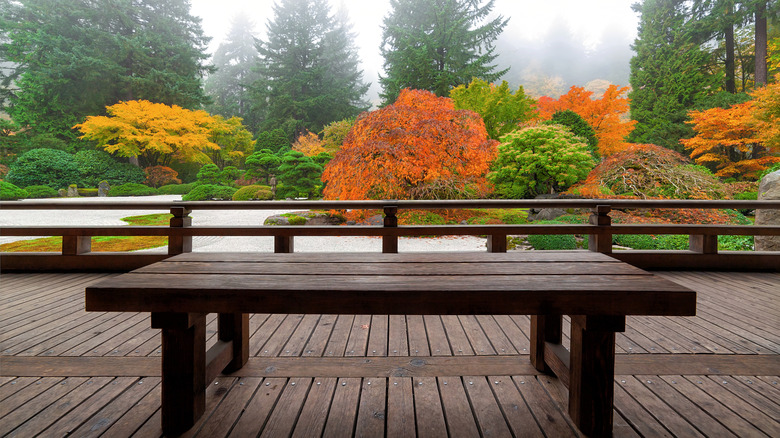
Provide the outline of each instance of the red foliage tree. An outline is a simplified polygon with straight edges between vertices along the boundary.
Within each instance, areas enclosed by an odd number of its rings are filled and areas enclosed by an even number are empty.
[[[155,188],[169,184],[179,184],[182,182],[178,177],[178,172],[171,168],[166,166],[151,166],[144,169],[146,176],[145,184]]]
[[[593,99],[593,91],[588,91],[581,87],[573,86],[568,93],[556,100],[545,96],[540,98],[537,103],[539,117],[544,120],[550,120],[555,112],[568,109],[578,114],[593,128],[598,139],[598,148],[601,156],[607,156],[623,150],[628,146],[624,139],[633,131],[636,122],[626,118],[629,108],[629,99],[623,95],[628,91],[630,87],[619,87],[611,84],[600,99]]]
[[[455,110],[451,99],[437,97],[431,92],[407,89],[402,91],[395,103],[382,109],[361,115],[345,140],[343,146],[325,168],[322,179],[326,184],[323,196],[327,199],[430,199],[480,197],[490,192],[490,185],[485,176],[496,153],[497,142],[489,139],[482,119],[478,114],[468,110]]]

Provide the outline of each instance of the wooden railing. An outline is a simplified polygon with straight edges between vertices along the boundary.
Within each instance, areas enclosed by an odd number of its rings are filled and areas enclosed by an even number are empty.
[[[63,236],[62,253],[0,253],[0,268],[3,272],[20,271],[127,271],[177,254],[192,251],[192,236],[273,236],[275,252],[293,252],[295,236],[376,236],[382,238],[382,252],[398,252],[398,238],[404,236],[438,236],[457,235],[486,236],[488,252],[507,252],[507,236],[537,234],[567,234],[588,235],[588,250],[610,254],[616,258],[646,269],[705,269],[780,270],[780,252],[758,252],[718,251],[717,236],[725,235],[780,236],[780,226],[659,224],[613,224],[609,213],[614,210],[637,209],[780,209],[780,201],[598,200],[518,200],[406,201],[275,201],[243,202],[78,202],[24,201],[0,202],[0,218],[3,210],[96,210],[101,209],[169,211],[173,216],[168,226],[1,226],[0,234],[4,236]],[[195,210],[381,210],[384,214],[384,226],[192,226],[191,212]],[[483,209],[556,208],[586,210],[591,212],[589,224],[573,225],[429,225],[399,226],[397,216],[399,210]],[[95,236],[168,236],[168,254],[91,252],[91,238]],[[689,235],[689,251],[613,251],[612,236],[618,234]]]

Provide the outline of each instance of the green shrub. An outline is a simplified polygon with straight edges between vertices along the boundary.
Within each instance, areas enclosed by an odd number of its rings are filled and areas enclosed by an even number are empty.
[[[574,235],[529,235],[528,238],[529,243],[537,250],[571,250],[576,249],[576,239]]]
[[[138,167],[128,163],[123,163],[116,160],[108,152],[97,150],[87,150],[78,152],[74,155],[80,174],[80,184],[90,187],[97,187],[100,182],[104,180],[108,182],[111,186],[129,183],[141,183],[145,180],[146,176],[143,170]]]
[[[517,225],[524,224],[528,224],[527,218],[518,214],[512,213],[508,213],[503,215],[501,219],[505,224]]]
[[[532,245],[534,249],[541,250],[571,250],[576,249],[577,245],[576,239],[574,235],[535,235],[533,234],[528,236],[528,242]],[[536,221],[535,224],[560,224],[564,222],[555,220]]]
[[[164,195],[185,195],[191,191],[195,187],[196,183],[187,183],[185,184],[174,184],[166,185],[162,186],[157,189],[159,194]]]
[[[442,216],[428,211],[421,212],[415,211],[407,211],[401,213],[399,216],[399,220],[406,224],[413,225],[446,225],[446,220]]]
[[[134,183],[127,183],[115,187],[111,187],[109,191],[108,196],[114,197],[117,196],[146,196],[157,195],[158,193],[156,189],[146,186],[142,184]]]
[[[659,235],[656,240],[656,248],[660,250],[689,250],[689,235]]]
[[[266,200],[270,200],[273,199],[272,189],[268,186],[260,185],[248,185],[250,186],[245,186],[237,190],[234,194],[232,198],[235,201]]]
[[[650,235],[613,235],[613,242],[621,246],[628,247],[637,250],[648,250],[657,248],[657,243],[655,238]]]
[[[27,193],[27,198],[33,199],[48,198],[54,198],[59,197],[58,191],[48,186],[42,185],[35,185],[24,188]]]
[[[98,189],[96,188],[77,188],[79,196],[86,197],[97,197],[98,195]]]
[[[235,188],[211,184],[201,184],[193,188],[188,194],[183,196],[181,200],[188,201],[226,200],[231,200],[236,190]]]
[[[754,240],[754,236],[732,235],[718,235],[718,251],[753,251],[755,243]]]
[[[80,184],[81,173],[78,169],[78,165],[73,155],[60,150],[42,148],[31,150],[23,154],[10,166],[10,170],[6,178],[7,182],[24,187],[38,185],[45,185],[55,189],[66,187],[71,184]]]
[[[304,217],[296,215],[289,215],[291,216],[287,216],[288,221],[290,226],[291,225],[298,226],[305,225],[308,221],[308,219]]]
[[[0,200],[15,200],[22,199],[27,197],[27,191],[11,183],[4,181],[0,181]]]

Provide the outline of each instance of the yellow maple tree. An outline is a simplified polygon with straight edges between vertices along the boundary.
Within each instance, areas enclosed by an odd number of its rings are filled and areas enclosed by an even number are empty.
[[[82,138],[95,140],[105,151],[125,157],[137,157],[142,167],[162,165],[166,166],[175,161],[182,162],[211,163],[210,151],[219,150],[220,146],[212,141],[212,129],[215,123],[214,118],[206,112],[201,110],[191,111],[175,105],[171,106],[142,100],[134,100],[122,102],[106,107],[108,116],[88,116],[84,123],[73,126],[82,132]]]

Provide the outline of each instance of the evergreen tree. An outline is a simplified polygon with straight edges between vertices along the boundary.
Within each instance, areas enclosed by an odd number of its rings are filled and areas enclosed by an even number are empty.
[[[218,47],[214,54],[213,61],[217,70],[208,76],[205,82],[205,91],[212,101],[208,108],[209,112],[213,114],[219,114],[227,118],[234,117],[242,117],[244,125],[254,133],[258,128],[259,121],[252,110],[250,86],[259,78],[254,69],[258,53],[255,47],[255,38],[253,34],[254,23],[242,12],[233,18],[227,40]]]
[[[473,78],[479,78],[489,82],[497,81],[507,70],[496,71],[496,66],[491,64],[495,60],[494,43],[509,20],[501,16],[485,22],[494,7],[494,0],[489,0],[485,3],[475,0],[390,0],[391,12],[384,20],[381,51],[384,58],[384,68],[386,76],[379,78],[383,89],[381,96],[385,103],[393,103],[403,87],[432,91],[439,96],[447,96],[451,88],[470,83]]]
[[[141,99],[193,108],[206,101],[201,86],[201,76],[209,67],[204,66],[206,38],[202,36],[199,20],[189,15],[189,0],[107,0],[103,2],[84,0],[20,0],[0,9],[0,29],[4,29],[5,43],[0,44],[0,58],[14,64],[10,71],[3,71],[0,101],[7,98],[7,110],[17,124],[36,134],[51,134],[64,138],[75,138],[71,127],[89,115],[105,114],[105,107],[122,100]]]
[[[317,132],[330,122],[355,116],[369,107],[363,98],[368,88],[363,82],[352,34],[345,15],[333,16],[327,0],[282,0],[274,5],[274,19],[268,22],[266,40],[258,42],[257,49],[259,53],[258,72],[261,78],[255,83],[256,96],[255,100],[256,108],[263,116],[262,128],[266,130],[281,128],[293,139],[307,130]]]
[[[693,39],[688,21],[689,13],[683,0],[646,0],[641,4],[634,4],[634,10],[641,14],[638,35],[633,47],[636,54],[631,60],[631,117],[638,122],[629,138],[632,142],[657,144],[673,149],[681,150],[679,140],[693,135],[691,127],[685,123],[688,110],[694,107],[697,101],[720,88],[721,79],[719,75],[712,75],[707,70],[708,56]]]

